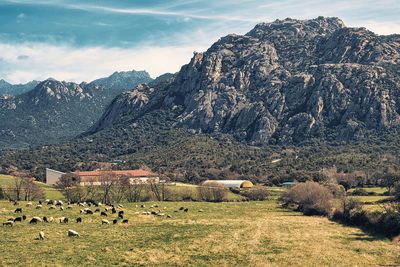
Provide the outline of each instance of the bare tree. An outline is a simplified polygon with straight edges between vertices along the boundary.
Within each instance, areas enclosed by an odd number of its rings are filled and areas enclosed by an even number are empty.
[[[116,185],[118,180],[118,176],[112,172],[111,171],[107,171],[102,174],[99,178],[100,186],[99,184],[99,189],[102,196],[102,202],[104,203],[111,204],[112,200],[112,191],[115,186]]]
[[[145,187],[145,184],[139,179],[132,179],[125,185],[126,187],[125,196],[129,203],[130,202],[137,202],[141,200],[142,193]]]

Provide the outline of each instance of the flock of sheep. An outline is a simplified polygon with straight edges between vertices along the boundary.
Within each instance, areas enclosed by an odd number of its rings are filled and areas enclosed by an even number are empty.
[[[75,205],[81,207],[80,214],[91,215],[98,213],[102,217],[101,224],[110,225],[110,220],[104,219],[109,217],[109,211],[112,214],[117,214],[118,217],[112,220],[112,224],[117,224],[120,220],[122,224],[126,224],[130,221],[124,217],[123,205],[113,206],[115,205],[103,205],[102,203],[88,202],[76,203],[78,204],[67,203],[66,209],[73,209]],[[35,216],[28,220],[30,225],[44,222],[46,223],[50,223],[58,221],[61,224],[66,224],[69,222],[69,218],[65,217],[61,217],[56,220],[52,217],[42,216],[44,217]],[[36,209],[43,209],[43,205],[46,204],[49,210],[59,209],[60,211],[64,211],[64,202],[60,200],[47,200],[43,204],[41,200],[36,206]],[[142,215],[166,216],[168,219],[173,217],[170,215],[166,215],[159,209],[156,211],[153,210],[159,208],[158,205],[155,204],[150,206],[151,211],[143,211]],[[12,226],[16,223],[26,221],[27,217],[23,215],[15,218],[11,217],[5,222],[3,222],[3,226]],[[69,228],[68,232],[68,236],[73,236],[80,237],[79,233]],[[44,231],[39,231],[39,239],[42,241],[45,237]],[[19,207],[14,210],[14,213],[22,213],[23,207]],[[188,212],[188,208],[181,207],[179,210],[175,210],[174,212],[180,212],[178,211]],[[76,223],[82,223],[82,217],[76,218]],[[27,202],[26,207],[33,207],[33,202]],[[16,201],[13,205],[17,206],[20,204]],[[144,204],[139,206],[142,208],[147,208]],[[91,208],[93,206],[96,208],[93,212]],[[100,209],[101,206],[104,206],[103,210]],[[138,211],[134,214],[140,214]],[[203,212],[203,210],[199,210],[199,212]]]

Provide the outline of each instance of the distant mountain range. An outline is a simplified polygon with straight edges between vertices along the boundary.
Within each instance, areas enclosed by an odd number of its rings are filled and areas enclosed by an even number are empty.
[[[149,75],[146,71],[137,71],[133,70],[131,71],[119,72],[115,72],[111,75],[109,77],[97,79],[91,82],[91,83],[104,86],[109,88],[121,90],[132,90],[134,86],[143,83],[148,83],[154,80]]]
[[[102,114],[106,106],[110,103],[112,99],[125,90],[131,89],[141,83],[154,81],[150,77],[147,72],[141,71],[130,71],[128,72],[117,72],[109,77],[100,79],[88,84],[84,83],[79,84],[68,82],[62,82],[51,79],[39,83],[30,91],[17,95],[8,95],[0,97],[0,148],[14,148],[54,143],[67,140],[81,133],[89,128]],[[26,85],[36,83],[32,82]]]
[[[0,82],[0,95],[18,95],[27,92],[31,90],[37,85],[39,84],[39,81],[32,81],[25,84],[14,84],[14,85],[7,82],[3,79],[1,79]]]

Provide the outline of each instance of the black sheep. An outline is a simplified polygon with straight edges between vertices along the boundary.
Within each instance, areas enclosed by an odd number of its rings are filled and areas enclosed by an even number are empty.
[[[100,209],[98,208],[94,211],[96,212],[100,212]]]
[[[118,220],[116,219],[114,219],[113,222],[113,224],[117,224]]]
[[[123,215],[124,213],[124,211],[120,211],[119,210],[118,215]]]
[[[119,214],[118,217],[122,219],[123,219],[123,214]]]
[[[101,212],[101,216],[107,216],[107,213],[103,212]]]
[[[86,214],[92,214],[94,213],[90,210],[88,210],[87,209]]]
[[[125,219],[121,222],[124,223],[128,223],[128,219]]]
[[[82,218],[80,217],[79,216],[76,220],[76,223],[81,223],[82,222]]]
[[[185,207],[180,207],[179,210],[183,210],[184,208]]]
[[[20,212],[21,213],[22,212],[22,208],[18,208],[16,209],[15,209],[14,213]]]
[[[188,208],[187,208],[183,210],[185,211],[183,212],[188,212]]]
[[[37,224],[38,220],[37,218],[32,218],[29,223],[32,224]]]
[[[14,222],[18,222],[16,221],[22,222],[22,217],[18,217],[14,219]]]
[[[112,214],[115,214],[116,212],[116,210],[113,206],[112,210]]]
[[[44,222],[48,222],[48,220],[46,216],[44,216],[43,219]]]
[[[24,215],[23,214],[22,218],[25,222],[26,219],[26,216]]]

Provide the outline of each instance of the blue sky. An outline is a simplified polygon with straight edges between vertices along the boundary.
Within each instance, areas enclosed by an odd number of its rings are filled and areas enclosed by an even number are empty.
[[[267,22],[288,17],[300,19],[307,19],[321,16],[335,16],[341,18],[347,26],[364,26],[379,34],[400,33],[400,0],[363,1],[287,0],[275,1],[231,0],[211,1],[183,0],[164,1],[140,0],[86,1],[80,0],[0,0],[0,77],[12,83],[24,82],[35,79],[42,80],[48,77],[78,82],[91,80],[108,75],[115,71],[128,70],[146,70],[154,77],[166,72],[175,72],[192,57],[193,51],[204,51],[219,38],[230,33],[244,34],[250,30],[259,22]]]

